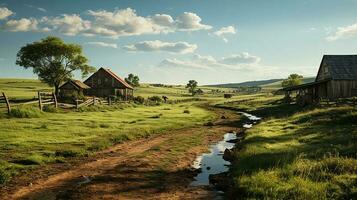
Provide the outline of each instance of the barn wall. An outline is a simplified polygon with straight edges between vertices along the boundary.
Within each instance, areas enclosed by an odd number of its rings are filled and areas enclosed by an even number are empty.
[[[84,82],[84,83],[92,88],[113,88],[111,89],[118,88],[125,88],[125,86],[118,81],[113,77],[105,71],[100,69]]]
[[[330,97],[334,98],[347,98],[357,94],[352,94],[355,93],[351,91],[356,90],[357,90],[357,80],[332,80],[331,83],[331,87],[329,91],[330,93]]]

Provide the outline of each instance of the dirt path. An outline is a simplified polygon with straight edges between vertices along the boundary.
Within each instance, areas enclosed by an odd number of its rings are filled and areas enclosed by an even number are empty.
[[[219,109],[215,109],[219,116],[224,116],[229,119],[220,119],[216,121],[214,126],[203,126],[172,131],[172,132],[147,139],[140,140],[117,145],[98,153],[94,157],[65,164],[50,165],[44,169],[39,169],[34,171],[32,176],[26,176],[17,178],[12,186],[6,188],[1,190],[0,199],[214,199],[217,195],[210,187],[188,187],[195,173],[190,167],[197,155],[205,151],[210,143],[220,140],[225,132],[233,130],[237,128],[235,122],[238,116],[229,111]]]

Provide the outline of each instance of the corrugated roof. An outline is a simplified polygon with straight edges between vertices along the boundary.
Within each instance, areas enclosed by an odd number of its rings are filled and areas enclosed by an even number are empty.
[[[130,89],[133,89],[133,87],[125,81],[119,77],[113,72],[109,69],[101,68],[102,69],[106,71],[108,73],[118,81],[124,85],[126,87]]]
[[[357,55],[324,55],[322,63],[322,65],[327,65],[328,67],[329,72],[331,76],[331,79],[336,80],[357,80]]]
[[[82,82],[78,80],[72,80],[70,81],[78,87],[84,89],[89,89],[90,87]]]
[[[66,82],[59,87],[60,88],[61,88],[65,85],[67,84],[71,84],[77,88],[78,89],[90,89],[90,87],[82,82],[78,80],[70,80]]]

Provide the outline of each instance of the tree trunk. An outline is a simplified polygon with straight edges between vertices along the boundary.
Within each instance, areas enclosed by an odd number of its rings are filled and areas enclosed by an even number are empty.
[[[56,84],[55,87],[55,93],[56,97],[59,97],[59,85]]]

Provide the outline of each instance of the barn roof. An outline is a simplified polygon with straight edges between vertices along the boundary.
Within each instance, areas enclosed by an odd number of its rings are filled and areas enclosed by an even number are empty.
[[[108,73],[114,78],[121,83],[126,87],[130,89],[133,89],[133,87],[125,81],[119,77],[113,72],[109,69],[101,68],[102,69],[106,71]]]
[[[78,80],[70,80],[68,81],[59,87],[61,88],[65,85],[67,84],[71,84],[77,88],[78,89],[89,89],[90,87],[82,82]]]
[[[324,55],[323,58],[321,65],[327,65],[328,67],[329,72],[331,76],[331,79],[336,80],[357,80],[357,55]]]

